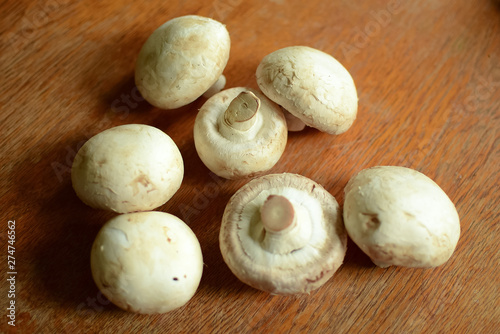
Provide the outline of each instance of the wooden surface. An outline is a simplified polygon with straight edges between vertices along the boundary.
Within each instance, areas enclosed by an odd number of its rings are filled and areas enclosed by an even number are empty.
[[[499,214],[500,18],[500,6],[492,0],[352,1],[246,1],[238,0],[192,1],[21,1],[2,1],[0,61],[1,177],[1,304],[0,333],[149,333],[269,333],[304,332],[329,333],[496,333],[500,327]],[[221,216],[229,197],[248,180],[228,181],[213,177],[197,156],[191,135],[196,113],[205,100],[201,98],[186,107],[171,111],[157,110],[141,99],[134,87],[133,72],[138,51],[151,32],[168,19],[187,14],[207,15],[226,24],[232,39],[231,56],[225,72],[229,87],[246,86],[257,88],[254,71],[263,56],[284,46],[308,45],[332,54],[350,71],[358,88],[359,116],[351,129],[340,136],[332,136],[310,129],[290,135],[285,154],[271,172],[292,172],[302,174],[320,183],[343,204],[343,188],[355,172],[374,165],[400,165],[417,169],[436,181],[455,203],[461,219],[462,234],[454,255],[445,265],[434,269],[378,268],[350,241],[343,267],[323,287],[309,295],[290,297],[273,296],[253,289],[238,281],[227,268],[219,252],[218,237]],[[91,209],[80,202],[72,190],[69,171],[75,153],[84,141],[106,128],[127,123],[147,123],[163,130],[175,140],[183,156],[186,170],[183,185],[171,201],[158,209],[182,217],[199,237],[206,265],[198,292],[186,306],[165,315],[146,316],[127,313],[110,304],[99,293],[91,277],[89,262],[90,247],[100,227],[115,214]],[[16,327],[7,325],[7,221],[16,221]]]

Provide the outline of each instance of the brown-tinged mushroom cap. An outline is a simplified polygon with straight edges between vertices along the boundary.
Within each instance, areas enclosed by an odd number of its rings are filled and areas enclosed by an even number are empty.
[[[444,191],[432,180],[425,175],[413,169],[397,166],[378,166],[363,170],[350,179],[345,189],[345,198],[343,215],[346,229],[351,238],[372,260],[377,266],[384,267],[392,265],[411,267],[433,267],[441,265],[450,258],[457,244],[460,233],[459,217],[454,205]]]
[[[237,87],[221,91],[207,100],[200,110],[196,118],[194,128],[194,142],[198,155],[205,165],[214,173],[221,177],[229,179],[235,179],[253,176],[267,171],[277,163],[284,151],[287,139],[287,128],[285,118],[279,107],[258,91],[243,87]]]
[[[307,125],[331,134],[340,134],[346,131],[353,123],[356,117],[358,105],[358,99],[355,84],[350,74],[335,58],[321,51],[305,46],[293,46],[278,50],[264,57],[256,70],[257,83],[264,94]]]
[[[238,190],[228,202],[223,216],[219,240],[223,258],[233,273],[243,282],[255,288],[275,294],[288,294],[307,293],[322,286],[332,276],[342,263],[346,252],[347,235],[343,225],[339,205],[333,196],[317,183],[301,175],[284,173],[267,175],[254,179]]]

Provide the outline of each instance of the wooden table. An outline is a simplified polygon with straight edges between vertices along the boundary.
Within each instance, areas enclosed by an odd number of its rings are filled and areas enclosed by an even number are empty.
[[[22,1],[2,2],[0,69],[1,79],[1,246],[2,251],[0,295],[2,312],[0,331],[8,333],[246,333],[328,332],[343,333],[497,333],[500,327],[499,214],[500,22],[500,6],[492,0],[394,1],[257,1],[227,0],[203,1]],[[186,107],[170,111],[159,110],[144,102],[135,89],[133,76],[136,56],[150,32],[169,19],[186,14],[209,16],[226,24],[232,39],[231,57],[225,71],[227,87],[244,86],[256,88],[255,69],[264,55],[288,45],[308,45],[332,54],[350,71],[358,88],[359,116],[350,130],[336,137],[312,129],[290,134],[285,154],[271,172],[292,172],[302,174],[320,183],[343,204],[343,189],[352,174],[373,165],[399,165],[417,169],[436,181],[455,203],[461,219],[462,234],[456,250],[450,261],[435,269],[378,268],[350,241],[343,266],[322,288],[307,295],[289,297],[275,296],[252,289],[235,278],[222,260],[217,239],[223,209],[233,193],[249,180],[229,181],[213,177],[198,157],[193,142],[192,130],[196,113],[206,99],[201,98]],[[206,265],[198,292],[188,304],[172,313],[150,316],[127,313],[110,304],[99,292],[90,275],[89,256],[91,245],[100,227],[115,214],[89,208],[77,198],[71,186],[70,169],[76,151],[90,137],[110,127],[130,123],[146,123],[169,133],[181,150],[186,168],[182,187],[170,201],[158,209],[182,217],[199,237]],[[15,221],[15,298],[8,297],[8,220]],[[16,300],[16,327],[7,325],[9,300]]]

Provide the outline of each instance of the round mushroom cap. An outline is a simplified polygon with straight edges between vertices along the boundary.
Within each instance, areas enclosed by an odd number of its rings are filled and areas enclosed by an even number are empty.
[[[222,23],[209,18],[193,15],[188,15],[169,20],[153,32],[142,47],[137,60],[135,74],[135,82],[142,96],[151,104],[161,109],[172,109],[181,107],[190,103],[198,98],[214,84],[221,75],[229,59],[230,39],[228,31]]]
[[[262,173],[273,167],[278,161],[285,150],[287,139],[287,130],[286,121],[280,108],[261,93],[253,89],[242,87],[237,87],[222,91],[208,99],[199,112],[196,118],[194,128],[194,143],[199,156],[205,165],[215,174],[226,179],[235,179],[254,176]],[[226,136],[220,128],[226,124],[221,124],[221,120],[230,103],[242,92],[252,92],[260,101],[259,111],[255,115],[255,122],[248,131],[234,131],[234,137]],[[236,136],[241,134],[245,136]]]
[[[170,214],[162,212],[141,212],[120,215],[107,222],[99,232],[93,244],[91,252],[91,268],[94,281],[102,293],[113,303],[124,310],[144,314],[164,313],[180,307],[187,303],[194,295],[200,283],[203,267],[203,261],[200,245],[194,233],[182,220]]]
[[[307,125],[313,127],[330,134],[341,134],[351,127],[356,117],[358,105],[358,99],[355,84],[350,74],[335,58],[321,51],[305,46],[293,46],[280,49],[264,57],[257,69],[256,75],[258,84],[263,93],[276,103],[282,106],[289,112],[301,120]]]
[[[346,252],[347,236],[342,221],[340,208],[335,198],[317,183],[301,175],[284,173],[267,175],[252,180],[237,191],[227,204],[222,220],[220,235],[220,247],[224,260],[233,273],[243,282],[255,288],[275,294],[290,294],[307,293],[322,286],[332,276],[342,263]],[[276,252],[267,250],[265,244],[269,233],[272,243],[277,241],[273,232],[264,228],[260,213],[264,204],[272,195],[285,197],[294,208],[298,233],[291,238],[284,234],[278,234],[278,238],[285,236],[284,247],[270,244],[272,248],[282,247]],[[296,238],[302,246],[295,246]]]
[[[459,216],[453,203],[442,189],[433,181],[422,173],[408,168],[396,166],[378,166],[361,171],[349,181],[345,189],[344,215],[344,222],[349,235],[354,242],[369,256],[376,265],[383,267],[394,265],[410,267],[436,267],[447,261],[451,256],[457,244],[460,233]]]
[[[71,173],[73,187],[78,197],[89,206],[96,208],[110,210],[121,213],[152,210],[162,205],[170,199],[180,187],[183,178],[184,168],[181,153],[171,138],[160,130],[152,126],[137,124],[128,124],[108,129],[90,138],[79,150],[74,160]]]

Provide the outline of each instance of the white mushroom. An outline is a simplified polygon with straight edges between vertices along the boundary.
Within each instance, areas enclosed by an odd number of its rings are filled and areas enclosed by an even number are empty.
[[[333,57],[321,51],[305,46],[293,46],[278,50],[264,57],[257,69],[256,75],[258,85],[264,94],[292,114],[290,122],[291,126],[290,130],[298,131],[304,126],[298,126],[299,120],[293,119],[293,115],[307,125],[331,134],[340,134],[346,131],[353,123],[357,115],[358,101],[355,84],[349,72]]]
[[[80,199],[91,207],[110,210],[121,213],[152,210],[163,204],[171,198],[179,188],[182,182],[184,171],[182,156],[176,145],[170,137],[160,130],[152,126],[136,124],[129,124],[108,129],[89,139],[78,152],[73,163],[71,174],[73,188]]]
[[[411,267],[433,267],[441,265],[450,258],[457,244],[460,233],[460,226],[458,214],[454,205],[444,191],[432,180],[420,172],[407,168],[395,166],[380,166],[363,170],[351,179],[345,188],[344,219],[345,225],[350,237],[372,260],[377,266],[384,267],[392,265]]]
[[[230,48],[230,38],[226,27],[221,23],[209,18],[193,15],[188,15],[169,20],[153,32],[142,47],[137,60],[135,74],[135,82],[142,96],[151,104],[162,109],[172,109],[181,107],[195,100],[199,97],[218,81],[228,61]]]
[[[249,88],[238,87],[225,90],[208,99],[199,112],[196,118],[194,128],[194,140],[197,152],[205,165],[213,172],[219,176],[229,179],[234,179],[252,176],[267,171],[277,163],[285,149],[287,138],[287,130],[285,118],[279,107],[260,93]]]
[[[268,175],[252,180],[234,194],[227,205],[223,216],[220,234],[220,247],[224,260],[233,273],[243,282],[255,288],[275,294],[288,294],[307,293],[322,286],[332,276],[342,263],[346,252],[347,236],[342,221],[340,209],[335,198],[317,183],[303,176],[285,173]]]
[[[194,295],[200,283],[203,267],[203,261],[200,245],[194,233],[182,220],[170,214],[162,212],[141,212],[120,215],[107,222],[98,233],[91,250],[91,268],[94,281],[103,294],[112,302],[119,307],[128,311],[145,314],[164,313],[180,307],[187,303]]]

